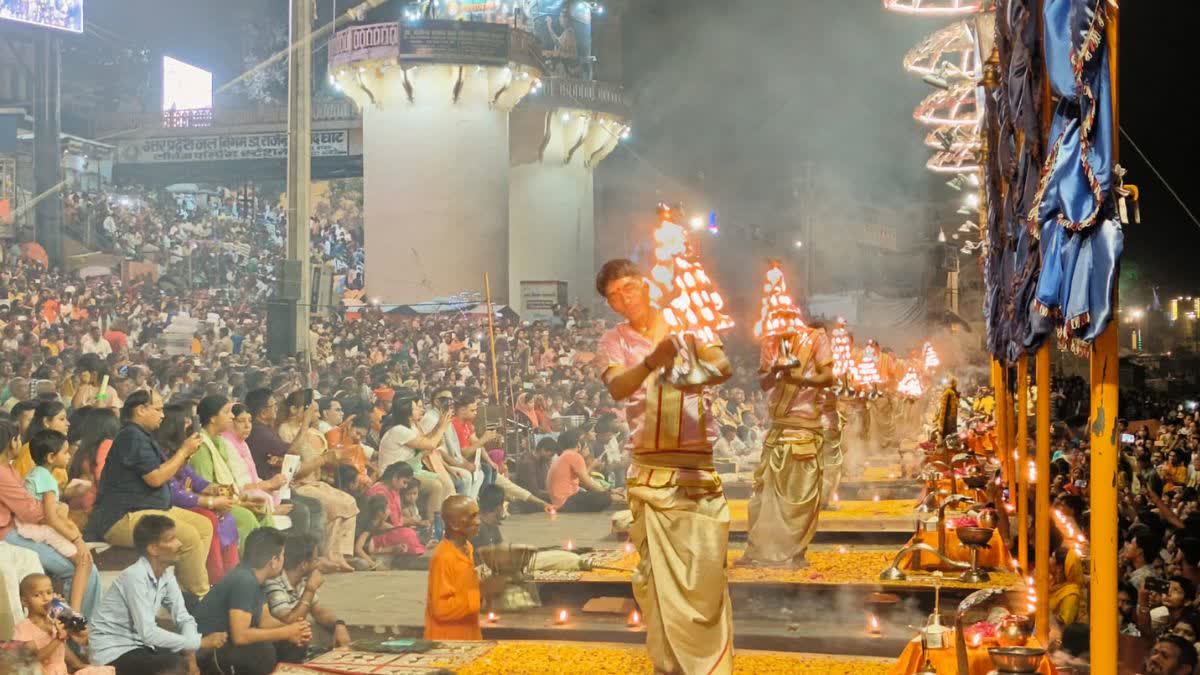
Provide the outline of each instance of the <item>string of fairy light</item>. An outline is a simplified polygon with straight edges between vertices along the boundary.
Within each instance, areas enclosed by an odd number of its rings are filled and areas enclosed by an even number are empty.
[[[924,135],[924,144],[933,152],[925,167],[932,172],[950,176],[946,186],[965,195],[957,213],[969,217],[947,235],[946,227],[939,228],[938,241],[949,244],[952,240],[962,254],[983,250],[981,225],[968,218],[978,213],[982,151],[982,101],[979,80],[982,74],[981,36],[987,36],[994,26],[994,10],[989,0],[884,0],[884,9],[913,17],[950,19],[954,21],[930,34],[904,56],[902,66],[906,72],[919,77],[935,89],[914,110],[913,119],[930,130]]]

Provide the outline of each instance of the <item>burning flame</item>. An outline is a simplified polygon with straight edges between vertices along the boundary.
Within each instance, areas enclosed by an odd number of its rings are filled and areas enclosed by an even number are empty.
[[[495,623],[496,622],[498,617],[497,616],[494,612],[488,612],[487,615],[487,621],[491,623]]]
[[[564,609],[560,609],[556,614],[555,619],[555,624],[562,625],[568,622],[569,616],[568,612]]]
[[[867,633],[874,635],[878,635],[881,633],[880,622],[874,614],[868,614],[867,623]]]
[[[754,333],[757,338],[772,337],[781,337],[795,334],[806,328],[799,310],[787,293],[787,287],[781,267],[781,261],[771,260],[765,278],[760,318],[754,327]]]
[[[930,342],[926,342],[923,349],[924,367],[925,371],[928,372],[933,370],[940,366],[940,360],[935,350]]]
[[[978,632],[973,634],[971,642],[971,646],[976,648],[982,645],[982,635]]]
[[[723,313],[724,302],[689,242],[684,228],[671,220],[672,214],[670,207],[659,204],[660,224],[655,233],[655,266],[652,271],[651,298],[661,310],[664,319],[674,334],[692,333],[701,344],[709,344],[717,341],[717,332],[733,328],[734,322]]]
[[[641,623],[641,617],[639,612],[636,609],[631,612],[627,621],[627,625],[633,627],[638,627]]]
[[[833,370],[835,377],[842,377],[850,374],[853,367],[853,339],[846,326],[845,318],[839,318],[837,325],[830,334],[833,359]]]
[[[920,398],[923,394],[923,389],[917,374],[915,368],[910,367],[905,375],[897,385],[897,392],[902,395],[914,399]]]
[[[576,548],[572,540],[567,540],[564,547],[566,551],[572,551]]]
[[[872,388],[883,383],[883,379],[877,367],[877,360],[878,356],[872,344],[868,344],[864,349],[861,357],[855,368],[855,376],[859,385],[866,388]]]
[[[626,542],[623,547],[623,549],[626,554],[633,553],[635,549],[634,545],[630,542]]]

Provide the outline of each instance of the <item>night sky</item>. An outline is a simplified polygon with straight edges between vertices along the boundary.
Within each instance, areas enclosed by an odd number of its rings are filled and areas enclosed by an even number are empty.
[[[626,35],[626,81],[639,96],[635,143],[609,160],[615,167],[633,161],[696,188],[697,174],[715,162],[736,161],[747,184],[762,184],[761,177],[789,170],[798,150],[817,161],[831,162],[862,183],[864,199],[952,199],[954,194],[923,173],[919,131],[908,115],[928,88],[902,73],[899,63],[906,49],[945,21],[916,19],[884,13],[878,1],[783,0],[636,0]],[[1190,207],[1200,214],[1200,191],[1195,187],[1193,163],[1197,161],[1196,111],[1184,104],[1196,79],[1186,47],[1195,43],[1200,17],[1200,2],[1123,2],[1120,112],[1122,125]],[[220,83],[239,72],[242,21],[286,7],[286,0],[89,0],[84,18],[103,33],[211,67]],[[1176,291],[1200,292],[1200,232],[1127,141],[1122,143],[1121,160],[1142,190],[1142,224],[1126,231],[1126,272],[1137,274],[1141,288],[1156,284],[1164,298]],[[329,13],[330,0],[318,0],[323,14]],[[842,132],[857,127],[857,139]]]

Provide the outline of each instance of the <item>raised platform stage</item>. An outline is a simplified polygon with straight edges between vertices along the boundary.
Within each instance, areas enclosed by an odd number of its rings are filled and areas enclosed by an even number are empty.
[[[384,675],[415,675],[441,671],[467,675],[631,675],[650,674],[652,667],[643,647],[620,644],[590,643],[557,640],[549,642],[495,641],[435,643],[433,648],[423,653],[393,654],[362,651],[343,651],[327,653],[304,665],[281,665],[275,675],[351,675],[365,673]],[[734,672],[738,675],[882,675],[889,672],[893,660],[744,650],[735,653]]]
[[[885,500],[849,500],[839,501],[837,508],[821,512],[814,543],[866,543],[882,545],[898,545],[906,542],[916,529],[915,502],[911,499]],[[730,542],[743,542],[747,539],[748,523],[748,499],[729,499],[731,521]]]

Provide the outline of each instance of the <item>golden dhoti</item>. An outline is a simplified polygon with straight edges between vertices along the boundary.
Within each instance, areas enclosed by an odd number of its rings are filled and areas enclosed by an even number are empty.
[[[846,469],[846,457],[842,447],[844,438],[843,431],[846,422],[839,413],[834,420],[824,420],[827,426],[824,430],[824,441],[819,452],[821,458],[820,467],[822,483],[821,498],[821,507],[826,508],[836,493]]]
[[[791,427],[776,422],[765,438],[760,463],[755,473],[753,491],[748,507],[749,533],[744,561],[772,565],[795,564],[803,561],[806,550],[816,531],[820,506],[823,496],[823,467],[827,457],[823,452],[824,440],[820,429]],[[837,472],[840,476],[841,449],[835,449]]]
[[[656,468],[634,464],[627,479],[629,501],[634,520],[629,536],[639,551],[640,560],[632,579],[633,592],[643,614],[647,632],[647,648],[656,673],[712,675],[733,673],[733,637],[732,610],[725,571],[730,513],[718,476],[709,470]]]

